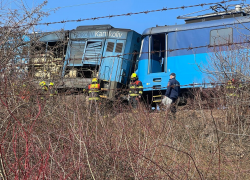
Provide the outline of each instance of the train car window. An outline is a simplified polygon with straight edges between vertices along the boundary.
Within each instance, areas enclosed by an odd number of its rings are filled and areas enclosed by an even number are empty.
[[[51,52],[53,57],[56,58],[60,58],[64,56],[65,48],[64,44],[66,43],[59,41],[55,42],[48,42],[47,51],[50,51]]]
[[[163,34],[152,35],[151,42],[151,57],[150,61],[151,73],[164,72],[165,56],[165,45],[166,47],[165,38],[165,33]]]
[[[102,48],[102,43],[101,41],[97,41],[91,42],[93,41],[88,41],[87,46],[85,51],[84,60],[98,61],[98,57],[100,56]]]
[[[85,47],[85,42],[79,41],[72,41],[70,54],[70,58],[72,59],[76,59],[76,61],[80,61],[81,63],[83,54]]]
[[[116,46],[115,52],[118,53],[122,53],[123,43],[117,43]]]
[[[106,52],[113,52],[114,46],[114,42],[108,42]]]
[[[221,29],[211,30],[210,35],[210,45],[212,46],[217,45],[221,45],[231,43],[233,42],[233,29],[231,28],[225,28]]]
[[[148,59],[149,44],[149,36],[145,36],[145,38],[144,36],[142,40],[140,52],[139,59]]]

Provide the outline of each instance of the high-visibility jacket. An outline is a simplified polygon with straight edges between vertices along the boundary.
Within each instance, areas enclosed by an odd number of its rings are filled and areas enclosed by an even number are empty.
[[[100,98],[99,94],[100,90],[99,92],[100,88],[100,84],[96,83],[93,83],[88,86],[89,94],[89,100],[99,100]]]
[[[49,88],[45,85],[46,86],[43,86],[40,92],[41,98],[41,100],[45,100],[45,97],[47,93],[48,89]]]
[[[45,91],[48,91],[48,87],[46,85],[41,88]]]
[[[143,92],[143,89],[142,82],[138,80],[134,81],[131,81],[129,87],[130,91],[129,89],[129,95],[132,97],[141,96]]]
[[[231,80],[227,82],[227,84],[226,88],[228,92],[227,91],[227,96],[238,96],[236,93],[236,91],[240,88],[242,88],[242,85],[241,84],[236,85],[239,86],[236,88],[236,86],[235,82],[234,84]]]
[[[53,97],[53,96],[58,94],[56,90],[54,88],[50,88],[52,89],[49,89],[49,96],[52,97]]]

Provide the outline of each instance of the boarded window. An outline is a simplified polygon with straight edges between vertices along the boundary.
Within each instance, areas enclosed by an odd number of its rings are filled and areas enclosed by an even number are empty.
[[[122,53],[123,43],[117,43],[115,51],[117,53]]]
[[[210,33],[210,45],[214,46],[215,45],[222,45],[230,43],[234,42],[233,41],[233,29],[231,28],[223,28],[225,29],[220,29],[212,30]]]
[[[85,42],[76,41],[72,41],[70,53],[70,60],[72,64],[74,61],[74,64],[81,64],[82,62],[82,58],[85,46]]]
[[[87,61],[91,61],[95,62],[98,61],[98,58],[101,54],[102,47],[102,43],[101,41],[95,42],[97,41],[93,42],[89,41],[87,44],[86,51],[85,50],[84,60]]]
[[[106,52],[113,52],[114,47],[114,43],[112,42],[108,42]]]

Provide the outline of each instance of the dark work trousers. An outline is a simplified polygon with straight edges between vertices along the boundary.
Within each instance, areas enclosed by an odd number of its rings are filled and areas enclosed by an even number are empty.
[[[172,101],[170,108],[171,112],[174,114],[175,114],[177,110],[176,109],[176,104],[177,98],[170,98]]]
[[[139,101],[138,97],[130,97],[129,103],[133,108],[137,108],[138,106],[138,101]]]

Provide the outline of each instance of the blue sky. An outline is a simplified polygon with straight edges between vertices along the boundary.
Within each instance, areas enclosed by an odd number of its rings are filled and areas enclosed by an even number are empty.
[[[185,5],[194,5],[203,3],[218,2],[223,0],[111,0],[113,1],[105,0],[49,0],[47,6],[43,8],[45,11],[57,9],[56,11],[50,11],[50,15],[42,20],[42,22],[51,22],[65,20],[73,20],[81,18],[87,18],[110,15],[127,13],[130,12],[136,12],[156,9],[160,9],[164,7],[177,7]],[[117,28],[123,28],[132,29],[138,32],[138,33],[142,33],[146,28],[153,27],[157,25],[166,25],[183,24],[185,20],[177,20],[176,17],[180,15],[188,14],[189,13],[207,9],[210,7],[205,5],[202,9],[202,7],[189,8],[184,10],[179,9],[162,12],[158,12],[146,14],[128,16],[124,17],[117,17],[108,19],[104,19],[100,20],[68,23],[45,26],[41,26],[38,28],[42,31],[54,31],[62,29],[62,28],[68,30],[74,29],[78,26],[83,25],[111,24],[113,26]],[[28,7],[32,8],[39,4],[43,2],[42,0],[24,0]],[[237,4],[237,2],[226,3],[228,4]],[[12,4],[7,5],[13,8],[15,6]],[[246,0],[246,3],[250,3],[250,0]],[[209,10],[204,13],[213,12]],[[238,4],[243,1],[238,1]]]

